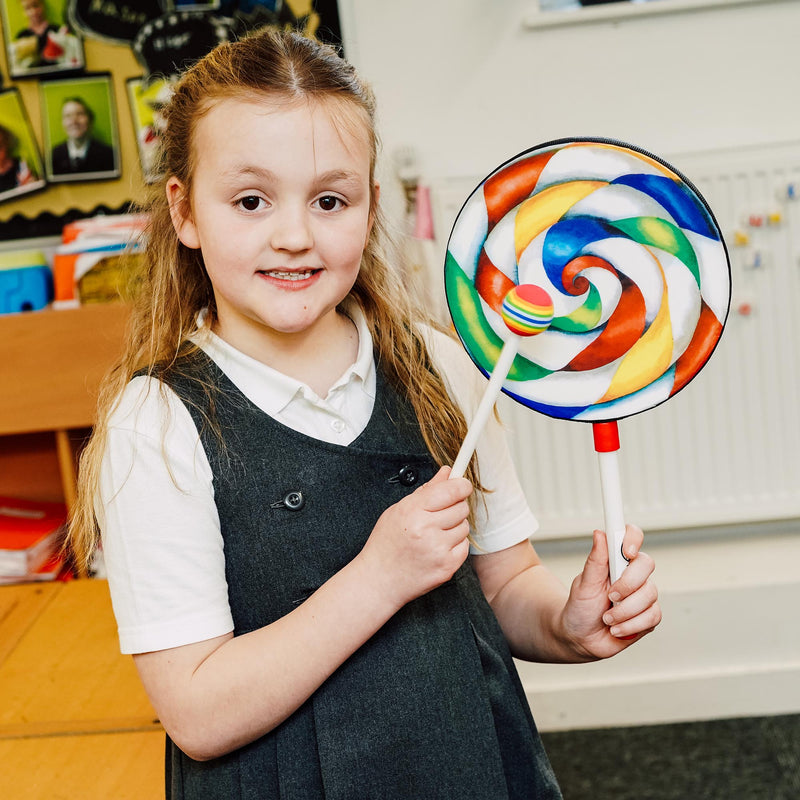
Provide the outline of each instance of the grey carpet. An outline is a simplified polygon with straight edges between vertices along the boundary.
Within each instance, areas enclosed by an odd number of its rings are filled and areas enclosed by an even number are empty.
[[[542,738],[567,800],[800,800],[800,714],[637,727],[543,733]]]

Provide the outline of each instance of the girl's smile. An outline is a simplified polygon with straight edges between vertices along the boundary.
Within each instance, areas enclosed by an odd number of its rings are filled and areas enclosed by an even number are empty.
[[[167,184],[175,226],[183,245],[200,250],[213,287],[217,310],[215,332],[239,350],[274,365],[275,356],[288,350],[326,354],[340,342],[345,322],[335,310],[355,283],[372,221],[373,194],[378,191],[370,182],[371,154],[367,127],[353,111],[341,123],[341,108],[330,101],[294,101],[258,95],[252,97],[226,98],[216,103],[197,123],[194,152],[197,164],[187,207],[183,185],[174,177]]]

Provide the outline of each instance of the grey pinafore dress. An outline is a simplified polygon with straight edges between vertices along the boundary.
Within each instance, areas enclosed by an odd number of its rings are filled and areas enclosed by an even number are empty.
[[[543,749],[504,638],[468,560],[448,583],[408,604],[333,674],[300,709],[272,732],[233,753],[208,762],[195,762],[167,739],[167,798],[186,800],[547,800],[562,797]],[[192,414],[212,469],[224,544],[229,595],[236,636],[258,629],[287,614],[360,552],[381,512],[433,476],[435,468],[411,408],[378,373],[377,396],[372,418],[360,436],[348,447],[326,443],[287,428],[254,406],[204,354],[186,359],[187,370],[168,381]],[[210,410],[220,422],[224,446],[205,421]],[[201,384],[210,381],[217,387],[212,408]]]

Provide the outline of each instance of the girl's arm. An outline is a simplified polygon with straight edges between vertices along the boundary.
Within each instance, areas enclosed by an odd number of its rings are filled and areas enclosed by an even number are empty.
[[[608,554],[605,535],[595,530],[592,548],[582,572],[575,578],[569,591],[547,570],[528,541],[494,553],[472,556],[474,566],[484,592],[500,623],[514,656],[529,661],[558,662],[583,662],[609,657],[625,649],[659,624],[661,617],[656,586],[649,580],[654,568],[653,560],[639,550],[643,537],[640,528],[628,525],[623,548],[631,561],[621,577],[611,586],[608,577]]]
[[[288,717],[352,654],[405,604],[448,580],[468,556],[467,500],[472,486],[465,479],[448,480],[449,468],[443,468],[431,481],[383,512],[362,552],[291,613],[262,629],[234,638],[231,633],[207,641],[133,656],[144,686],[169,736],[189,756],[202,761],[222,755],[262,736]]]

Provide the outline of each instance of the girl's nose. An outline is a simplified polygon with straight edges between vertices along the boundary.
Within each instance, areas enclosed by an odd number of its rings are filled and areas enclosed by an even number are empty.
[[[310,249],[313,244],[313,238],[309,216],[305,209],[286,208],[272,217],[273,226],[271,236],[271,244],[273,249],[294,252],[300,252]]]

